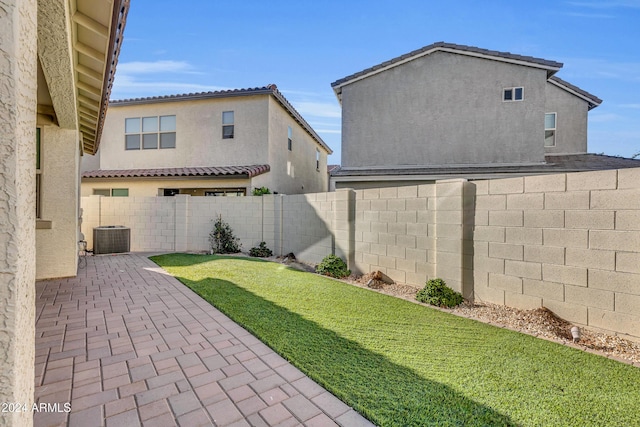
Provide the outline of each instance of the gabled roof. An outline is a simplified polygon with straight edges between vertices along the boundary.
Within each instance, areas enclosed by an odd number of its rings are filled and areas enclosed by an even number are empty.
[[[131,178],[154,177],[239,177],[243,176],[250,178],[257,176],[270,171],[270,165],[267,164],[263,165],[237,166],[205,167],[167,168],[145,169],[111,170],[103,170],[87,171],[82,174],[82,178]]]
[[[602,103],[601,99],[580,88],[569,83],[555,76],[553,76],[548,79],[548,82],[560,88],[565,90],[582,99],[588,102],[589,106],[588,109],[590,110],[598,106]]]
[[[330,154],[334,153],[331,149],[297,111],[278,89],[274,83],[261,87],[236,89],[172,95],[125,99],[121,100],[111,100],[109,105],[115,107],[120,106],[137,105],[153,103],[171,102],[175,102],[187,100],[201,100],[221,98],[226,98],[261,95],[272,95],[276,100],[290,115],[297,123],[301,125],[310,136]]]
[[[549,77],[562,68],[563,64],[558,62],[534,57],[514,54],[507,52],[494,51],[471,46],[461,45],[443,42],[437,42],[384,62],[338,80],[331,84],[337,96],[340,98],[342,87],[353,82],[413,60],[439,51],[448,52],[511,63],[537,68],[546,69]]]

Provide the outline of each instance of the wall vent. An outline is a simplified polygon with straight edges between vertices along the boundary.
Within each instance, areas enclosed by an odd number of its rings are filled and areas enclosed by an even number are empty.
[[[101,226],[93,229],[93,250],[94,254],[104,254],[130,252],[130,228],[122,226]]]

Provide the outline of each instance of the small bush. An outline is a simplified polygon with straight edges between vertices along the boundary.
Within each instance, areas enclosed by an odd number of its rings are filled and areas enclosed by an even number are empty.
[[[264,242],[260,242],[259,246],[251,248],[249,252],[249,255],[253,257],[268,257],[272,255],[272,251],[267,247],[265,242],[263,241]]]
[[[264,187],[256,188],[254,189],[252,194],[254,195],[252,196],[261,196],[267,194],[271,194],[270,190],[266,187],[262,186]]]
[[[217,254],[221,254],[236,253],[240,252],[241,244],[239,244],[239,238],[235,237],[229,224],[222,220],[221,215],[220,215],[214,224],[214,229],[210,232],[209,237],[212,253]]]
[[[349,276],[351,272],[347,267],[347,265],[342,259],[335,255],[327,255],[322,261],[316,268],[316,273],[336,278],[341,278]]]
[[[416,296],[416,299],[421,302],[436,306],[449,308],[457,306],[463,302],[463,298],[461,294],[448,287],[443,279],[436,278],[428,281],[423,289],[418,292]]]

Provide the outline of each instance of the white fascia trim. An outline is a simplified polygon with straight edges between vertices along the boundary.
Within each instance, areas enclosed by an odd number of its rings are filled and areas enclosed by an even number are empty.
[[[594,106],[598,106],[602,103],[600,102],[596,102],[591,98],[587,97],[582,94],[577,92],[566,86],[561,84],[561,83],[551,79],[549,79],[548,82],[582,99],[590,104],[593,104]]]

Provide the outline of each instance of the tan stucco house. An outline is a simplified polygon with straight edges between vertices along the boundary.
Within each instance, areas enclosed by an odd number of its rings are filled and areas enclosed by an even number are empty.
[[[312,193],[327,191],[327,157],[332,151],[273,84],[262,87],[191,94],[111,101],[105,123],[100,150],[96,155],[83,158],[82,195],[123,196],[171,196],[177,194],[188,194],[194,196],[250,196],[255,188],[267,187],[269,191],[284,194]]]
[[[455,44],[438,42],[335,81],[331,85],[342,106],[342,166],[332,172],[331,185],[337,188],[361,188],[433,182],[437,179],[458,178],[478,179],[524,175],[632,167],[640,166],[638,161],[587,153],[587,113],[602,102],[599,98],[555,76],[564,64],[555,61]]]
[[[81,154],[97,151],[110,90],[112,85],[128,7],[128,0],[8,0],[0,3],[0,138],[0,401],[32,404],[34,399],[35,279],[76,276],[80,219],[79,197],[80,187],[79,169]],[[0,425],[32,425],[32,411],[1,414]]]

